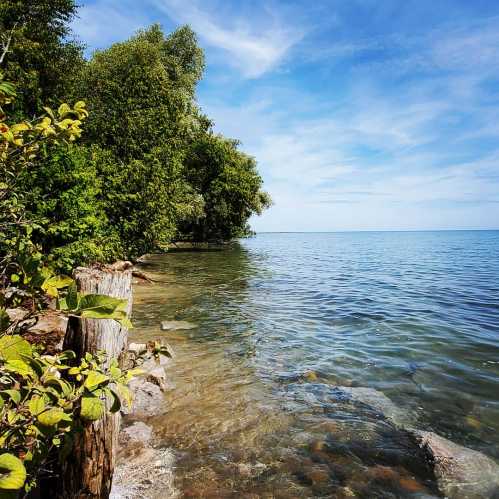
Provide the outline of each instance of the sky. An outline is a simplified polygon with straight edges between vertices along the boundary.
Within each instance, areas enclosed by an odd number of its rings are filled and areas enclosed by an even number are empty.
[[[255,157],[274,206],[251,223],[256,231],[414,230],[435,229],[499,229],[499,0],[234,0],[81,0],[82,8],[72,27],[77,37],[87,45],[89,53],[130,37],[137,29],[159,22],[167,33],[187,23],[196,31],[206,56],[206,73],[198,88],[198,103],[215,123],[215,130],[242,141],[242,150]]]

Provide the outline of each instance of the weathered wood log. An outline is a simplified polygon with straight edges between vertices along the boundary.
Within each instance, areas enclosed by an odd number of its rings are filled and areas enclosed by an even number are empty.
[[[107,413],[101,420],[86,424],[82,433],[75,436],[74,448],[70,456],[62,465],[57,497],[67,499],[99,499],[109,497],[115,463],[120,422],[121,417],[119,413],[112,414]],[[86,352],[95,353],[100,350],[106,352],[108,361],[116,357],[122,366],[127,345],[128,330],[115,321],[108,319],[82,319],[71,317],[63,348],[74,350],[79,357],[83,357]],[[132,304],[131,270],[115,270],[111,266],[98,268],[78,268],[75,272],[75,281],[80,292],[105,295],[128,300],[128,311],[130,315]]]

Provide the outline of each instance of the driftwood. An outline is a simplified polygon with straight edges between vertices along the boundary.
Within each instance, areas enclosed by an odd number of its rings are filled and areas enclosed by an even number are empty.
[[[110,494],[115,463],[118,436],[121,417],[119,413],[112,414],[108,413],[101,420],[86,424],[82,433],[75,436],[75,443],[71,455],[62,465],[60,480],[57,487],[57,497],[67,499],[88,499],[107,498]],[[116,358],[123,364],[128,340],[128,330],[113,320],[82,319],[71,317],[63,348],[74,350],[79,357],[84,356],[86,352],[95,353],[102,350],[107,353],[108,360]],[[79,292],[102,294],[128,300],[128,313],[131,313],[132,299],[131,271],[126,266],[115,265],[101,268],[78,268],[75,273],[75,279]]]

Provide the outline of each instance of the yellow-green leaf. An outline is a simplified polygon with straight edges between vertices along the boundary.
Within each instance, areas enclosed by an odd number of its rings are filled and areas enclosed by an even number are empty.
[[[0,489],[7,490],[17,490],[23,487],[26,480],[26,470],[21,460],[12,454],[5,453],[0,456]]]
[[[8,360],[15,360],[33,356],[32,355],[32,347],[25,339],[18,335],[5,335],[0,338],[0,355],[3,359]]]
[[[44,411],[45,407],[45,403],[42,397],[38,396],[34,396],[28,403],[28,407],[30,411],[31,414],[35,416],[39,414]]]
[[[61,420],[65,419],[65,414],[63,410],[58,408],[52,408],[42,412],[38,416],[38,420],[42,425],[47,426],[54,426],[58,424]]]
[[[103,415],[105,409],[103,401],[96,397],[84,396],[86,397],[82,397],[81,404],[80,416],[84,419],[92,421],[100,419]]]
[[[88,375],[85,381],[84,386],[89,389],[92,389],[105,382],[109,380],[108,376],[105,375],[101,373],[95,371],[91,371]]]
[[[5,364],[5,368],[9,371],[13,372],[22,376],[32,376],[35,374],[31,367],[22,360],[14,359],[15,360],[10,360]]]

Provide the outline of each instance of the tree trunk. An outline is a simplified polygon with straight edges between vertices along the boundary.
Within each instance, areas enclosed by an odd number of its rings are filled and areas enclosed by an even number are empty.
[[[118,436],[121,417],[119,413],[112,414],[108,412],[101,420],[85,424],[83,433],[75,435],[74,447],[70,456],[62,465],[58,497],[66,499],[87,499],[108,498],[110,493],[115,462]],[[122,366],[128,339],[128,330],[115,321],[108,319],[82,319],[71,317],[63,348],[72,350],[80,357],[84,357],[86,352],[95,353],[100,350],[106,352],[108,361],[116,357]],[[132,304],[132,275],[130,270],[118,271],[109,266],[101,269],[79,268],[75,270],[75,280],[79,291],[88,294],[100,294],[128,300],[128,311],[130,315]]]

